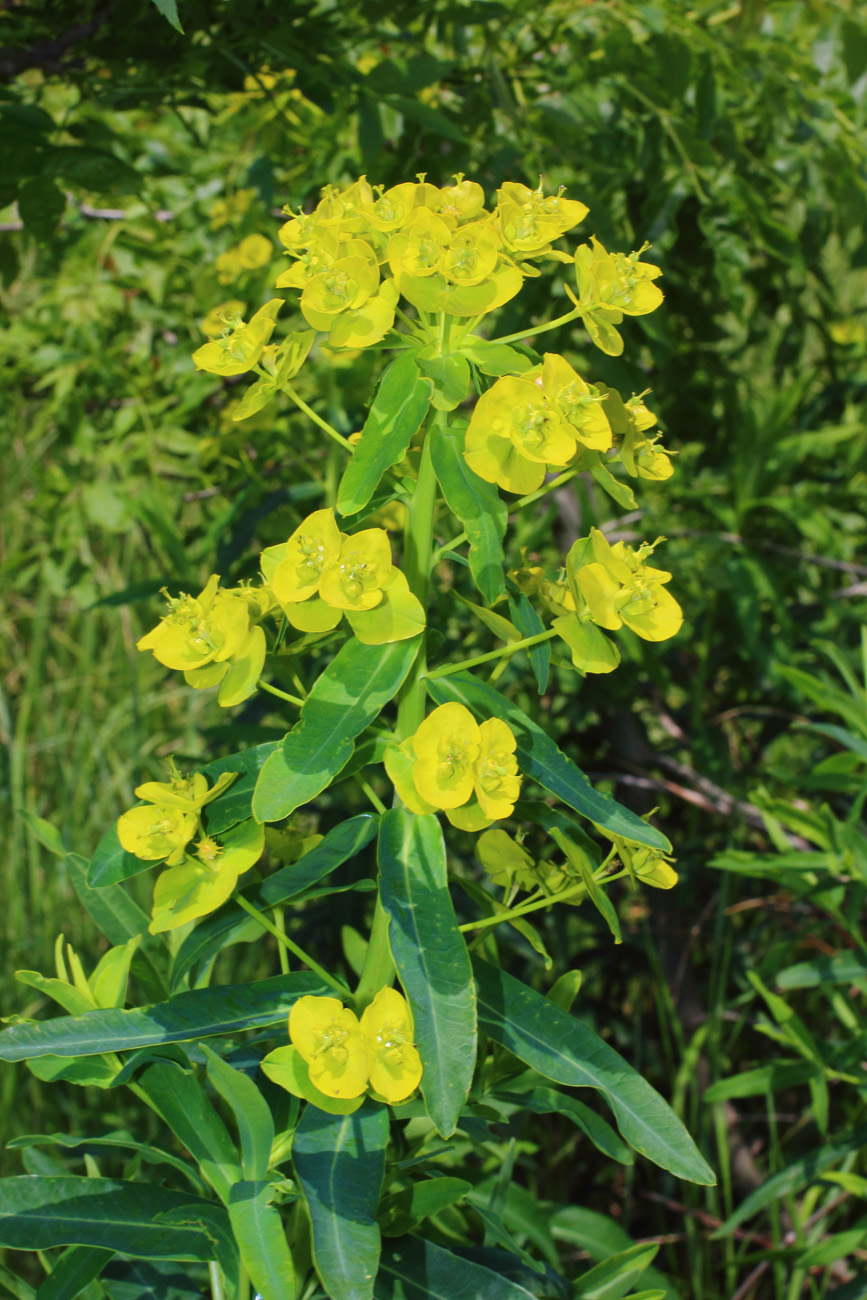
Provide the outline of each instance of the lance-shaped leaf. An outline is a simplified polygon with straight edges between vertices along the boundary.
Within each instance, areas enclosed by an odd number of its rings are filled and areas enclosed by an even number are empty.
[[[74,1176],[23,1176],[0,1180],[0,1246],[21,1250],[41,1250],[64,1245],[95,1246],[138,1258],[204,1261],[218,1258],[230,1275],[234,1270],[235,1248],[226,1211],[217,1203],[151,1184]]]
[[[237,1182],[231,1189],[228,1208],[230,1220],[245,1268],[261,1300],[286,1300],[297,1292],[295,1270],[279,1211],[269,1203],[274,1189],[266,1181],[245,1181]]]
[[[219,834],[235,824],[250,817],[253,793],[259,773],[270,755],[278,748],[279,742],[269,742],[217,760],[199,769],[209,780],[209,784],[213,785],[221,774],[228,772],[239,772],[237,779],[213,802],[205,806],[204,815],[208,833],[214,835]]]
[[[200,1044],[208,1063],[208,1076],[216,1090],[230,1106],[235,1117],[240,1137],[243,1169],[248,1181],[261,1182],[267,1175],[274,1138],[274,1126],[270,1108],[251,1078],[226,1063],[205,1044]]]
[[[314,1263],[325,1290],[332,1300],[371,1300],[380,1254],[380,1230],[375,1218],[383,1181],[389,1128],[387,1107],[368,1098],[360,1109],[349,1115],[328,1115],[310,1104],[305,1107],[293,1141],[293,1164],[311,1219]]]
[[[186,992],[152,1006],[125,1010],[95,1010],[79,1016],[15,1025],[0,1033],[0,1060],[16,1061],[49,1055],[81,1056],[137,1049],[159,1044],[188,1041],[267,1026],[284,1020],[294,1002],[303,995],[325,996],[332,991],[316,976],[304,971],[239,986],[223,986]]]
[[[482,719],[499,718],[506,722],[516,736],[518,762],[522,771],[575,810],[611,832],[638,843],[669,852],[672,847],[664,835],[610,797],[595,790],[582,770],[560,750],[546,732],[496,689],[464,672],[428,680],[428,691],[438,705],[455,701],[463,704]]]
[[[113,1256],[112,1251],[90,1246],[69,1246],[57,1261],[49,1274],[40,1285],[35,1300],[72,1300],[81,1294],[100,1273]]]
[[[429,1241],[408,1237],[384,1250],[374,1292],[375,1300],[532,1300],[532,1293],[502,1275],[451,1252]]]
[[[379,839],[380,896],[389,920],[389,943],[397,971],[413,1013],[415,1037],[423,1067],[421,1086],[429,1116],[444,1137],[454,1132],[472,1080],[476,1054],[476,1013],[472,974],[465,941],[460,933],[448,889],[445,845],[438,818],[431,814],[419,816],[397,808],[384,816]]]
[[[589,1028],[513,977],[477,958],[473,962],[477,985],[480,1029],[546,1078],[565,1086],[590,1087],[600,1090],[614,1113],[621,1134],[634,1149],[662,1167],[689,1181],[709,1185],[715,1182],[713,1171],[702,1157],[686,1129],[665,1100],[634,1069]]]
[[[503,555],[502,543],[507,525],[507,510],[495,485],[485,482],[468,465],[464,456],[464,430],[460,427],[448,429],[437,426],[430,431],[432,462],[448,507],[460,520],[467,534],[469,545],[469,568],[476,586],[488,603],[492,603],[504,592]]]
[[[243,1177],[236,1150],[226,1127],[195,1075],[170,1061],[157,1061],[147,1066],[141,1073],[139,1085],[152,1106],[200,1166],[202,1173],[223,1201],[227,1201],[231,1186]]]
[[[417,653],[421,639],[417,638],[380,645],[365,645],[354,639],[345,644],[316,682],[302,708],[299,721],[262,768],[253,797],[252,813],[260,823],[281,820],[324,790],[350,759],[355,740],[399,690]]]
[[[421,376],[412,351],[407,351],[389,366],[383,377],[364,426],[361,437],[345,470],[338,490],[337,511],[344,516],[356,514],[368,503],[386,470],[403,458],[414,435],[421,426],[429,408],[433,386],[431,381]]]

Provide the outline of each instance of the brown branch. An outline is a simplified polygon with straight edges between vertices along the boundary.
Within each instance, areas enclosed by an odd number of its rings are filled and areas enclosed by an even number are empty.
[[[27,69],[36,67],[50,74],[60,74],[68,65],[63,62],[62,56],[95,34],[107,22],[112,8],[107,5],[95,13],[91,19],[75,26],[51,40],[37,43],[28,47],[7,46],[0,49],[0,81],[10,81]]]

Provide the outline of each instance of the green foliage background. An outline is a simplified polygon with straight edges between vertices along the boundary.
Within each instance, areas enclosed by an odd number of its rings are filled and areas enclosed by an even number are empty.
[[[863,820],[867,726],[860,633],[867,610],[865,386],[867,382],[866,134],[867,23],[855,2],[603,3],[435,0],[427,5],[170,0],[117,7],[79,2],[38,10],[10,5],[0,13],[0,349],[2,361],[2,818],[0,980],[4,1015],[39,1009],[10,978],[18,966],[46,968],[59,929],[85,951],[95,942],[61,867],[32,832],[33,817],[47,817],[84,856],[168,752],[190,762],[283,734],[280,716],[257,700],[228,718],[133,649],[163,584],[197,590],[212,570],[229,583],[253,573],[259,548],[285,538],[301,514],[332,499],[342,460],[289,408],[234,424],[230,414],[243,386],[192,370],[201,317],[228,297],[259,306],[282,263],[277,241],[271,264],[220,285],[214,260],[251,232],[275,237],[280,211],[360,174],[391,185],[425,170],[438,183],[463,170],[491,192],[506,179],[562,185],[592,209],[582,230],[619,249],[651,241],[664,273],[665,309],[629,326],[640,342],[618,363],[592,352],[579,331],[557,345],[593,378],[652,393],[668,445],[679,451],[675,478],[619,518],[621,536],[661,534],[688,625],[670,647],[640,647],[612,680],[557,673],[546,708],[559,739],[588,772],[641,812],[657,805],[683,872],[678,890],[623,911],[624,945],[612,948],[593,919],[552,917],[545,937],[557,959],[575,953],[584,974],[581,1012],[674,1103],[722,1176],[719,1190],[684,1188],[642,1170],[613,1171],[567,1123],[549,1118],[522,1134],[513,1229],[537,1249],[575,1259],[602,1223],[560,1206],[581,1205],[635,1238],[666,1237],[658,1262],[693,1297],[730,1296],[760,1264],[756,1296],[858,1295],[859,1259],[840,1243],[811,1264],[810,1215],[824,1232],[866,1230],[857,1191],[794,1176],[756,1209],[757,1240],[710,1236],[765,1180],[842,1134],[841,1168],[856,1169],[865,978],[858,921],[867,873]],[[86,1130],[105,1099],[88,1091],[51,1089],[7,1066],[0,1074],[2,1131]],[[522,522],[512,547],[553,554],[613,511],[584,483]],[[302,371],[302,394],[346,434],[360,427],[371,359]],[[548,276],[521,297],[540,321],[569,308]],[[784,974],[816,956],[850,955],[843,978]],[[270,954],[257,944],[232,975],[271,974]],[[250,189],[247,210],[220,225],[215,202]],[[304,926],[334,931],[351,913],[307,910]],[[810,1050],[766,992],[776,988],[807,1031]],[[762,1068],[755,1094],[727,1090],[725,1079]],[[520,701],[525,663],[503,675]],[[861,742],[803,727],[804,716]],[[533,971],[529,948],[514,959]]]

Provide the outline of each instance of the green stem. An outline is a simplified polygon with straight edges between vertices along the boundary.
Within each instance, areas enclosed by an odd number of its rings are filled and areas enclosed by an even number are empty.
[[[583,314],[575,307],[572,311],[543,325],[521,331],[512,335],[490,341],[496,344],[507,344],[521,341],[558,327],[574,320]]]
[[[437,483],[431,457],[428,431],[423,444],[416,487],[408,504],[404,538],[403,569],[410,589],[427,611],[432,558],[433,526],[437,495]],[[388,943],[388,919],[378,895],[366,957],[355,996],[357,1008],[361,1011],[379,991],[393,979],[395,970]],[[427,662],[424,635],[414,664],[398,698],[398,714],[394,737],[398,742],[412,735],[424,719],[426,696],[425,676]],[[437,412],[433,421],[445,421],[445,414]]]
[[[495,659],[499,659],[548,640],[558,635],[554,629],[550,629],[544,632],[516,641],[511,642],[500,648],[459,662],[455,664],[447,664],[426,674],[426,680],[434,680]]]
[[[380,815],[384,815],[388,810],[367,780],[357,772],[356,774],[356,781],[375,809]]]
[[[517,918],[575,896],[587,890],[582,881],[556,895],[546,896],[538,901],[525,903],[515,908],[486,917],[460,926],[459,931],[464,932],[484,928]]]
[[[304,701],[281,690],[260,679],[257,683],[258,688],[294,705],[299,707],[303,706]]]
[[[312,409],[297,393],[290,384],[284,383],[281,388],[300,409],[329,436],[350,452],[354,450],[352,443],[335,429]]]
[[[211,1300],[227,1300],[227,1294],[223,1282],[221,1271],[219,1265],[216,1261],[209,1261],[208,1266],[209,1277],[211,1293]]]
[[[346,986],[332,976],[267,918],[263,913],[240,894],[236,893],[233,900],[253,917],[286,948],[338,993],[341,999],[346,999],[348,992]]]

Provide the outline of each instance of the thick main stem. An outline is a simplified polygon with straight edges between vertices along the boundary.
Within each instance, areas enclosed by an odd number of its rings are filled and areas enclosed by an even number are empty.
[[[437,486],[430,450],[428,430],[423,444],[416,487],[407,508],[407,518],[404,535],[403,568],[410,589],[427,612],[432,555],[433,531]],[[367,1006],[379,990],[393,979],[394,967],[388,943],[388,918],[377,895],[374,918],[364,965],[355,996],[356,1009],[359,1013]],[[423,633],[418,655],[398,698],[398,715],[395,736],[399,742],[412,735],[424,719],[426,694],[425,677],[427,665],[425,639]],[[438,412],[433,419],[438,420],[443,418]]]

